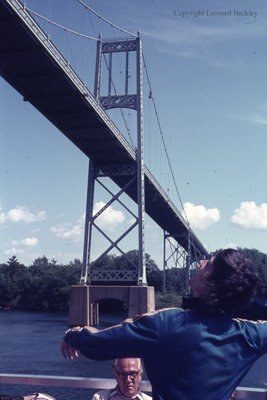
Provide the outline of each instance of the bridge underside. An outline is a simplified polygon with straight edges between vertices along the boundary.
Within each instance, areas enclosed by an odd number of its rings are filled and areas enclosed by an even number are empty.
[[[86,155],[94,161],[95,165],[104,168],[119,164],[136,168],[136,156],[135,151],[130,145],[106,113],[39,26],[19,1],[5,0],[0,0],[0,73],[3,78],[37,109]],[[188,225],[179,212],[148,169],[145,169],[145,211],[163,230],[167,232],[182,246],[188,250]],[[194,233],[191,233],[191,248],[192,254],[209,254],[205,248]],[[110,177],[120,188],[124,187],[132,176],[114,174]],[[132,185],[127,188],[126,193],[137,203],[137,187]]]

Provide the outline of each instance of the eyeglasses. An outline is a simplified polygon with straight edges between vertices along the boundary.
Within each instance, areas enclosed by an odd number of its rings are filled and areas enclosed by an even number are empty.
[[[200,260],[210,260],[211,258],[211,257],[209,254],[208,256],[204,255],[199,255],[197,258],[197,260],[198,264]]]
[[[141,370],[138,371],[131,371],[128,373],[127,373],[116,371],[115,372],[119,379],[123,379],[124,380],[128,378],[129,376],[131,380],[135,380],[138,376],[140,374]]]

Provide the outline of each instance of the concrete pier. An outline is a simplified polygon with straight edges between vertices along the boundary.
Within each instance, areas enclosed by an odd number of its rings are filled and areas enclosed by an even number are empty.
[[[155,304],[154,287],[150,286],[100,286],[79,285],[75,286],[72,286],[68,326],[94,326],[98,325],[99,318],[98,311],[98,302],[104,299],[116,299],[124,302],[128,304],[128,316],[131,317],[148,312],[155,311]]]

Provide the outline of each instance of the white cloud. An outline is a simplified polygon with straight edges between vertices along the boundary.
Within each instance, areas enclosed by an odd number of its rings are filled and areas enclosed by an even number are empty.
[[[28,247],[33,247],[37,246],[38,242],[38,239],[34,237],[30,238],[29,237],[20,241],[14,240],[11,241],[11,246],[13,247],[5,248],[7,249],[3,250],[3,254],[7,256],[17,255],[25,253],[25,248]]]
[[[267,125],[267,120],[266,116],[267,108],[267,104],[265,103],[258,105],[258,111],[256,111],[253,113],[248,113],[250,112],[240,115],[231,115],[232,118],[235,118],[241,121],[263,125]]]
[[[229,242],[226,246],[223,247],[226,249],[228,248],[237,249],[238,245],[237,244],[233,242]]]
[[[52,226],[50,229],[51,232],[55,234],[56,237],[66,239],[73,241],[79,241],[83,239],[84,224],[85,218],[85,214],[83,214],[74,225],[67,223],[56,226]],[[97,218],[96,223],[101,229],[105,230],[112,231],[116,228],[118,224],[122,223],[125,219],[124,214],[120,211],[116,210],[111,206],[110,206]],[[94,216],[105,204],[102,200],[98,202],[96,202],[93,211]]]
[[[85,213],[78,219],[78,223],[84,225],[85,223]]]
[[[267,203],[263,203],[258,207],[254,201],[245,201],[240,203],[240,207],[234,210],[234,214],[231,218],[231,223],[241,228],[248,229],[254,229],[267,230]]]
[[[5,214],[1,212],[0,215],[0,224],[4,223],[6,219],[6,218]],[[2,210],[1,206],[0,208],[0,212]]]
[[[60,225],[50,227],[50,231],[55,234],[56,237],[69,240],[74,242],[78,242],[82,240],[83,236],[83,230],[84,226],[85,214],[83,214],[78,220],[76,224],[65,223],[59,224]]]
[[[267,118],[259,115],[260,114],[257,114],[253,116],[252,119],[253,122],[264,125],[267,125]]]
[[[237,39],[243,40],[249,37],[265,36],[265,28],[264,24],[260,24],[254,25],[254,30],[248,30],[246,24],[238,25],[229,23],[228,25],[224,24],[219,26],[216,23],[212,24],[199,24],[194,22],[194,18],[182,18],[177,16],[172,18],[167,18],[161,17],[151,23],[151,21],[147,21],[147,25],[143,27],[142,32],[144,36],[150,37],[162,42],[165,42],[165,46],[171,45],[174,49],[178,45],[184,45],[187,47],[191,48],[205,43],[206,47],[210,43],[227,41]]]
[[[24,239],[20,242],[20,245],[23,245],[29,247],[33,247],[37,245],[38,243],[38,239],[34,237],[30,238],[29,237]]]
[[[116,210],[111,206],[110,206],[96,219],[96,223],[101,229],[105,229],[110,231],[114,231],[114,230],[117,226],[125,221],[125,217],[122,211]],[[103,201],[98,201],[100,202],[96,202],[93,211],[94,216],[100,209],[106,205]]]
[[[30,223],[42,221],[46,219],[46,212],[42,211],[36,214],[31,213],[27,207],[25,206],[16,206],[16,207],[10,210],[6,213],[1,212],[0,217],[0,223],[9,222],[16,222],[14,223],[21,222]]]
[[[22,254],[25,252],[25,249],[22,249],[13,247],[8,249],[7,249],[3,251],[3,254],[7,256],[11,256],[15,255]]]
[[[195,205],[189,202],[185,202],[187,203],[184,203],[184,209],[183,216],[188,218],[190,224],[193,229],[198,229],[203,230],[209,226],[219,221],[220,219],[220,213],[218,209],[217,208],[213,208],[207,209],[202,205]]]
[[[258,105],[258,111],[251,115],[249,119],[252,122],[263,125],[267,125],[267,120],[266,116],[267,108],[267,104],[265,103]]]
[[[246,23],[242,24],[233,24],[231,17],[219,24],[217,18],[209,17],[209,24],[195,22],[200,19],[194,17],[186,18],[175,16],[172,11],[172,16],[155,18],[150,21],[143,21],[142,35],[157,41],[157,51],[166,54],[171,54],[172,58],[175,56],[193,60],[199,63],[211,66],[217,68],[239,68],[237,63],[242,63],[241,58],[234,63],[232,56],[230,60],[226,52],[220,52],[215,49],[214,45],[218,44],[216,49],[220,49],[219,44],[225,46],[230,41],[241,40],[241,41],[254,37],[265,37],[265,26],[261,23],[253,24],[253,29],[247,29],[247,23],[251,22],[250,18],[245,18]]]
[[[65,239],[68,239],[72,241],[80,241],[82,238],[83,227],[82,224],[70,225],[72,224],[60,224],[62,225],[50,227],[52,228],[49,229],[56,235],[54,236]]]

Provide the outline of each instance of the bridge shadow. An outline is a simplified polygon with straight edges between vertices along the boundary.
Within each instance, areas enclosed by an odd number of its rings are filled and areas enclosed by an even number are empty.
[[[99,311],[101,314],[104,313],[128,313],[129,305],[124,301],[113,298],[104,298],[106,299],[102,299],[98,302],[99,306]]]

